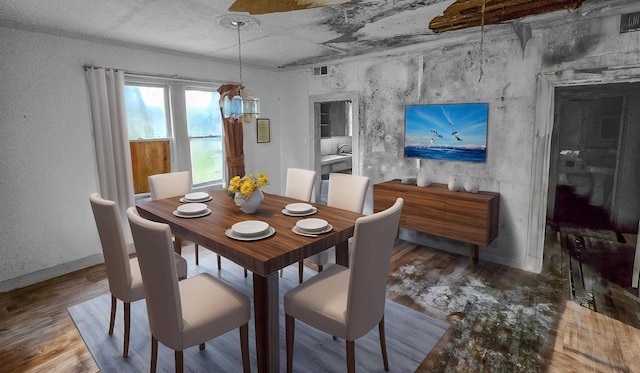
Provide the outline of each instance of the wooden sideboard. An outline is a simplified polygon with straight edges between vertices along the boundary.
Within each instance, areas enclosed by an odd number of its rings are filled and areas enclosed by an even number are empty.
[[[405,200],[400,219],[400,227],[418,231],[451,239],[464,242],[468,244],[471,267],[474,271],[474,265],[478,260],[478,246],[487,246],[497,237],[498,233],[500,193],[482,191],[478,193],[458,192],[449,191],[446,184],[431,184],[427,187],[419,187],[414,184],[405,184],[398,180],[393,180],[374,185],[374,212],[381,211],[391,206],[399,196]]]

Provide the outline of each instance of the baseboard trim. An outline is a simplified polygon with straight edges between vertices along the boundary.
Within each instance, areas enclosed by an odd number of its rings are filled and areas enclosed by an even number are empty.
[[[104,263],[103,253],[99,253],[93,255],[45,269],[27,274],[11,279],[0,282],[0,293],[5,292],[35,284],[39,282],[47,280],[82,269],[98,264]]]
[[[413,243],[453,253],[467,257],[468,255],[468,247],[466,243],[424,233],[404,228],[400,228],[398,238]],[[511,267],[527,271],[531,271],[524,267],[522,263],[512,258],[496,255],[485,250],[483,251],[481,246],[479,254],[482,261],[486,261]]]

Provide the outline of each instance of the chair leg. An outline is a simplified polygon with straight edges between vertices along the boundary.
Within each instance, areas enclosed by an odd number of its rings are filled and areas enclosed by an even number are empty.
[[[248,276],[248,272],[246,268],[244,268],[244,277],[246,278]]]
[[[174,247],[174,252],[175,252],[179,255],[181,255],[182,251],[182,245],[181,241],[179,237],[174,237],[173,245]]]
[[[116,297],[112,295],[111,298],[111,305],[110,324],[108,334],[112,336],[113,332],[115,321],[116,311],[117,305],[117,301]]]
[[[346,343],[347,366],[347,372],[350,373],[355,373],[355,343],[356,342],[347,340]]]
[[[299,283],[300,285],[303,281],[304,266],[304,262],[302,260],[298,262],[299,272]]]
[[[194,243],[195,257],[195,264],[198,265],[199,265],[199,248],[197,243]]]
[[[323,270],[323,265],[318,265],[318,272],[322,272]]]
[[[239,330],[240,334],[241,349],[243,369],[244,373],[250,373],[249,346],[249,328],[248,323],[241,326]]]
[[[292,370],[293,362],[293,350],[295,330],[295,319],[291,316],[285,313],[285,323],[286,345],[287,367],[287,373],[292,373],[293,369]]]
[[[218,270],[221,270],[221,256],[219,255],[217,255],[217,262]]]
[[[175,351],[175,372],[178,373],[183,373],[183,351],[181,350],[179,351]]]
[[[282,269],[278,272],[280,272],[280,276],[282,279],[284,272],[284,270]]]
[[[130,318],[131,320],[130,311],[130,303],[128,302],[124,302],[124,340],[123,357],[126,358],[128,357],[128,353],[130,336]]]
[[[205,350],[205,343],[203,343],[199,345],[199,349],[200,351]]]
[[[385,332],[384,319],[384,315],[378,325],[379,329],[379,333],[380,343],[383,360],[384,367],[385,371],[389,371],[389,367],[386,348]]]
[[[152,335],[152,341],[151,348],[152,346],[151,353],[151,360],[150,371],[151,373],[155,373],[157,368],[157,361],[158,343],[157,339]]]

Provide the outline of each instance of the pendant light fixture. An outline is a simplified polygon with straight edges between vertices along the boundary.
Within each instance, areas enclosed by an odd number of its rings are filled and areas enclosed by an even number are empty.
[[[251,91],[245,88],[243,84],[242,67],[242,56],[240,30],[243,29],[258,27],[259,21],[253,17],[236,15],[226,15],[219,18],[218,23],[223,26],[229,28],[233,28],[237,31],[238,49],[239,75],[240,88],[239,93],[230,99],[226,95],[223,99],[222,113],[226,117],[232,117],[238,119],[242,119],[243,122],[248,122],[256,118],[260,113],[260,101],[258,97],[254,95]]]

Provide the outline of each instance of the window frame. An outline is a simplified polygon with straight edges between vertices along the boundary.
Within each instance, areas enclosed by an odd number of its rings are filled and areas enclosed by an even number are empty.
[[[170,164],[171,172],[186,171],[192,171],[190,148],[190,138],[188,133],[186,103],[185,94],[187,90],[195,90],[216,92],[222,83],[149,76],[142,76],[134,74],[125,74],[125,86],[143,86],[162,87],[166,88],[165,101],[165,114],[167,122],[168,138],[138,139],[130,139],[129,142],[137,142],[169,140],[170,154]],[[221,143],[222,179],[209,181],[204,183],[194,184],[192,174],[191,183],[193,190],[206,190],[214,188],[223,188],[228,177],[227,171],[224,126],[222,126],[220,136]],[[150,193],[138,193],[135,198],[147,197]]]

